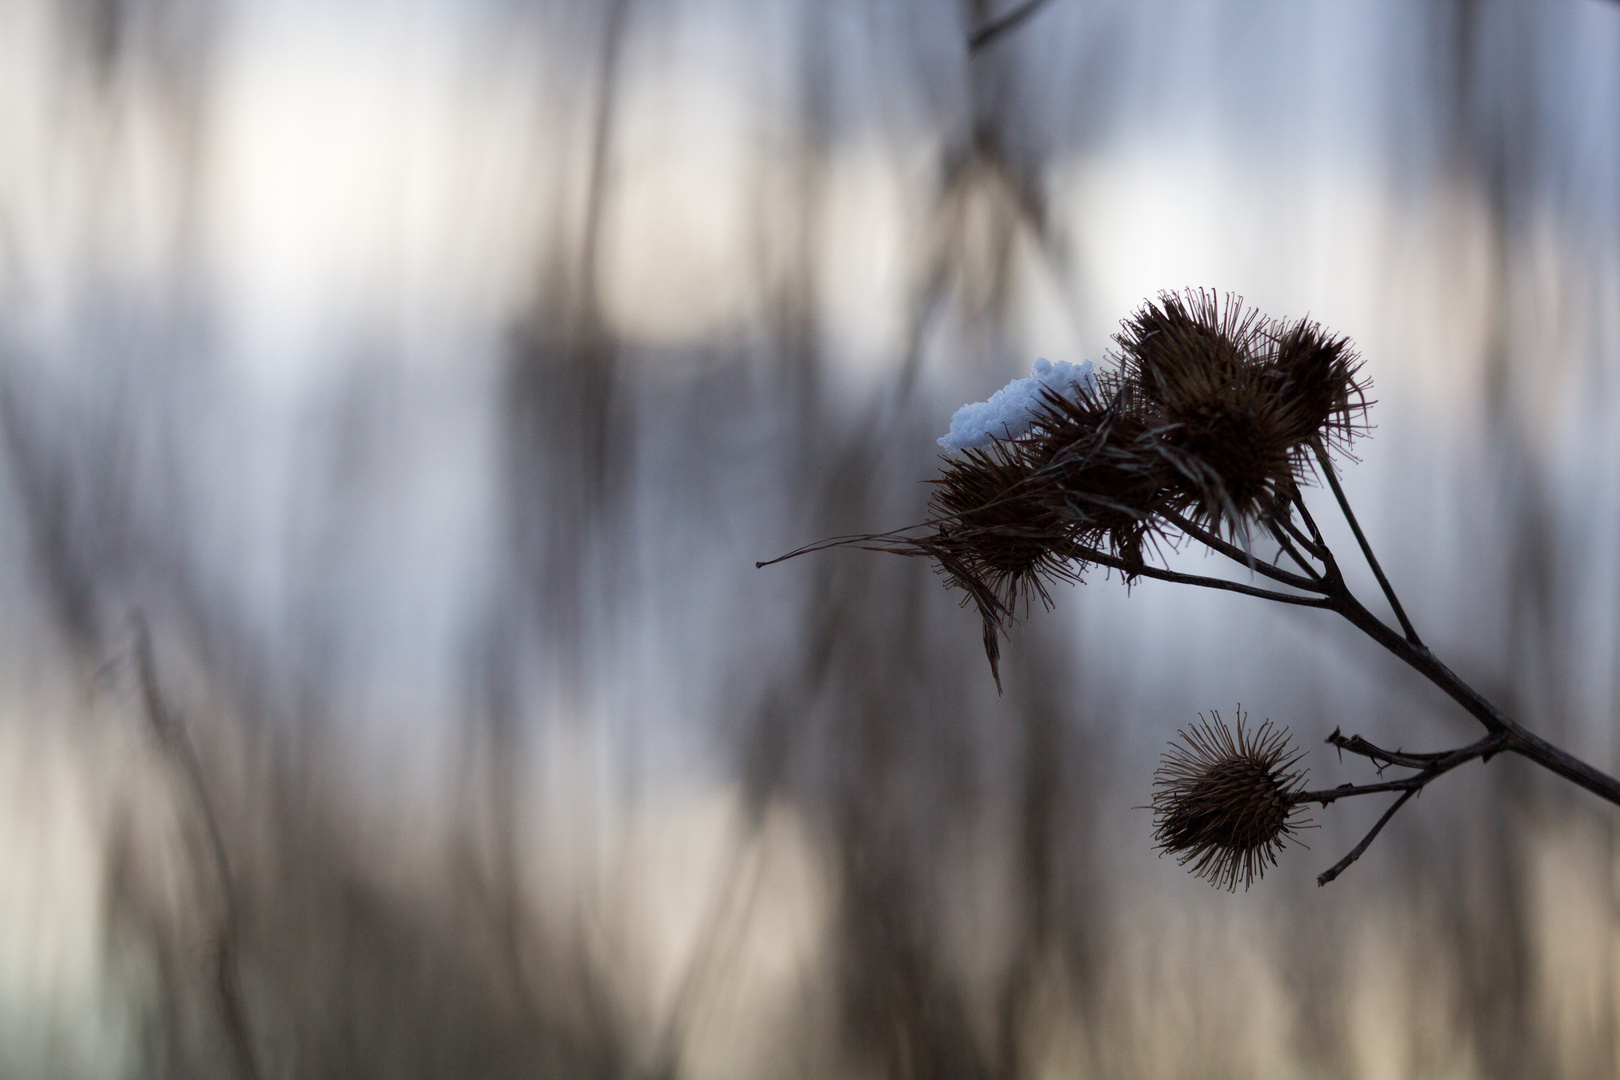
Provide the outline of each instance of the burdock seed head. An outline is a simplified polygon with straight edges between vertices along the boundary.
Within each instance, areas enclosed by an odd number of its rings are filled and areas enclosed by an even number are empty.
[[[1078,573],[1069,560],[1073,527],[1061,514],[1061,503],[1053,498],[1048,449],[1026,436],[965,450],[959,457],[948,459],[930,503],[932,532],[913,540],[911,547],[932,558],[951,586],[961,588],[983,618],[986,655],[999,688],[999,635],[1033,597],[1050,607],[1049,582],[1074,579]]]
[[[1157,301],[1148,301],[1126,318],[1114,340],[1121,347],[1120,368],[1125,377],[1136,384],[1148,398],[1158,402],[1173,422],[1197,412],[1222,395],[1254,362],[1255,353],[1265,337],[1268,322],[1256,311],[1244,309],[1241,299],[1228,296],[1224,304],[1212,290],[1189,290],[1184,293],[1162,292]]]
[[[952,587],[961,588],[983,617],[986,652],[994,674],[998,671],[999,635],[1033,597],[1050,607],[1049,583],[1078,579],[1097,550],[1122,559],[1126,577],[1144,560],[1143,549],[1158,529],[1172,470],[1157,446],[1157,436],[1133,400],[1138,396],[1113,375],[1094,376],[1087,364],[1084,379],[1031,391],[1016,435],[992,436],[947,459],[929,506],[931,533],[912,539],[906,551],[931,556]]]
[[[1277,396],[1288,405],[1285,422],[1296,447],[1314,441],[1342,448],[1369,429],[1366,420],[1368,383],[1361,375],[1361,360],[1347,337],[1331,335],[1318,324],[1304,319],[1291,323],[1278,321],[1271,325],[1262,359],[1262,368],[1275,383]]]
[[[1303,788],[1303,772],[1293,769],[1304,754],[1290,749],[1286,729],[1276,730],[1268,720],[1253,732],[1244,730],[1245,714],[1239,709],[1235,733],[1214,710],[1172,741],[1154,777],[1155,845],[1216,887],[1234,891],[1240,881],[1246,889],[1270,866],[1276,866],[1278,854],[1305,822],[1298,817],[1303,807],[1292,798]]]
[[[1160,515],[1167,507],[1174,475],[1159,446],[1151,420],[1138,405],[1136,392],[1112,373],[1103,373],[1091,393],[1071,396],[1047,395],[1028,443],[1043,461],[1044,496],[1070,528],[1072,538],[1079,547],[1109,552],[1124,561],[1127,580],[1144,560],[1144,547],[1161,531]]]
[[[1139,394],[1145,410],[1155,416],[1160,451],[1175,471],[1171,507],[1213,530],[1245,535],[1251,524],[1271,522],[1314,470],[1314,447],[1343,446],[1365,429],[1366,385],[1359,377],[1359,361],[1346,338],[1329,336],[1317,323],[1271,320],[1244,306],[1240,297],[1190,290],[1181,294],[1165,292],[1126,319],[1116,339],[1121,378]]]

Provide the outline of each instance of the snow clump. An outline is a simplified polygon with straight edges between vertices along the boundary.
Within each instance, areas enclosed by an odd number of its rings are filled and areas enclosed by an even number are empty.
[[[1013,439],[1029,431],[1037,411],[1042,405],[1042,390],[1048,388],[1067,397],[1076,389],[1095,392],[1096,386],[1093,363],[1088,360],[1077,365],[1065,361],[1051,362],[1045,359],[1036,359],[1030,377],[1013,380],[986,401],[963,405],[952,417],[949,433],[938,440],[939,445],[953,451],[982,447],[997,439]]]

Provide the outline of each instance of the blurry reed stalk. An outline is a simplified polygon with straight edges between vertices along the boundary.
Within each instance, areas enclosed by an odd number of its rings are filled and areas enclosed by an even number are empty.
[[[1042,384],[1027,415],[998,416],[981,431],[953,430],[943,443],[965,449],[946,460],[924,522],[895,532],[831,538],[758,566],[835,546],[926,557],[981,615],[986,655],[999,690],[999,640],[1034,597],[1050,608],[1053,583],[1080,580],[1091,566],[1119,572],[1127,583],[1148,577],[1336,612],[1445,691],[1486,728],[1484,738],[1461,748],[1421,755],[1387,750],[1335,730],[1327,743],[1387,767],[1412,770],[1400,779],[1314,791],[1297,790],[1290,768],[1298,759],[1269,727],[1233,737],[1219,720],[1183,733],[1160,769],[1158,844],[1219,886],[1249,885],[1276,859],[1293,806],[1385,791],[1400,795],[1361,843],[1317,880],[1325,885],[1358,858],[1397,810],[1430,781],[1468,761],[1511,751],[1620,806],[1620,783],[1520,726],[1457,676],[1424,645],[1372,551],[1337,478],[1333,458],[1367,432],[1368,386],[1351,343],[1309,320],[1273,320],[1245,307],[1240,298],[1191,289],[1146,302],[1121,325],[1112,369],[1083,381]],[[1394,614],[1398,630],[1377,617],[1353,594],[1302,495],[1324,480]],[[1164,563],[1164,550],[1190,541],[1248,571],[1249,582],[1172,571]],[[1259,788],[1232,780],[1258,769],[1277,779],[1283,822],[1257,840],[1255,809],[1242,801]],[[1020,380],[1002,393],[1009,401],[1027,394],[1032,382]],[[1255,553],[1261,541],[1275,548],[1269,560]]]
[[[182,717],[170,706],[161,689],[148,623],[139,609],[132,614],[134,666],[147,719],[160,748],[176,770],[176,783],[193,805],[205,838],[203,849],[206,872],[219,892],[217,925],[212,928],[212,981],[222,1026],[235,1074],[245,1080],[258,1080],[260,1073],[242,990],[239,954],[241,949],[243,903],[232,867],[219,814],[209,792],[205,769]]]

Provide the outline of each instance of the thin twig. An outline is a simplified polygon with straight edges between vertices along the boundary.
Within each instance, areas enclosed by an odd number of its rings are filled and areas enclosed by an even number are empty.
[[[1331,556],[1325,546],[1320,545],[1302,533],[1292,519],[1292,509],[1296,506],[1303,508],[1302,502],[1294,501],[1284,508],[1290,512],[1277,520],[1287,533],[1304,551],[1325,564]]]
[[[1046,0],[1026,0],[1021,4],[1016,6],[1000,16],[993,17],[972,32],[968,39],[968,48],[970,53],[978,51],[1000,36],[1025,20],[1044,4]]]
[[[1436,754],[1412,755],[1383,751],[1357,736],[1346,740],[1337,730],[1326,741],[1330,744],[1368,757],[1376,762],[1382,758],[1385,762],[1379,772],[1391,765],[1414,768],[1418,771],[1406,777],[1367,785],[1343,784],[1331,789],[1297,792],[1288,797],[1292,804],[1318,803],[1324,806],[1343,798],[1390,791],[1418,790],[1442,775],[1476,758],[1487,758],[1511,746],[1514,739],[1512,733],[1505,730],[1485,737],[1467,746]]]
[[[1223,540],[1173,511],[1164,511],[1162,516],[1184,532],[1212,550],[1264,576],[1307,592],[1322,594],[1324,590],[1319,577],[1315,580],[1286,571],[1255,559],[1243,550]]]
[[[1376,617],[1349,591],[1340,578],[1336,589],[1330,593],[1331,607],[1355,626],[1448,694],[1492,732],[1514,725],[1497,707],[1453,672],[1426,647],[1401,636]]]
[[[1420,788],[1413,788],[1404,792],[1386,811],[1362,840],[1342,859],[1332,867],[1318,876],[1317,880],[1319,887],[1324,886],[1334,880],[1363,854],[1383,828],[1399,809],[1417,793]]]
[[[1513,735],[1513,742],[1507,749],[1540,765],[1548,770],[1612,803],[1620,806],[1620,781],[1606,774],[1508,719],[1506,725]]]
[[[1288,554],[1295,564],[1301,568],[1314,583],[1321,583],[1323,579],[1322,575],[1300,552],[1298,548],[1294,546],[1288,534],[1277,521],[1273,521],[1268,525],[1273,536],[1277,541],[1283,553]]]
[[[1377,746],[1359,735],[1346,737],[1337,729],[1324,741],[1340,750],[1366,757],[1381,769],[1390,766],[1415,768],[1422,769],[1459,751],[1421,752],[1390,751]],[[1500,744],[1485,750],[1482,756],[1487,758],[1501,749]],[[1500,741],[1500,735],[1486,737],[1482,742]]]
[[[1293,505],[1299,512],[1309,531],[1316,550],[1314,553],[1331,568],[1336,568],[1331,551],[1302,497],[1296,494],[1293,499]]]
[[[1296,792],[1288,798],[1291,804],[1318,803],[1323,806],[1347,797],[1385,792],[1421,789],[1440,776],[1471,760],[1488,757],[1502,749],[1508,733],[1504,732],[1484,740],[1491,745],[1481,748],[1478,744],[1451,752],[1417,767],[1419,771],[1411,775],[1394,780],[1362,785],[1346,783],[1330,789]],[[1380,770],[1391,767],[1386,763]]]
[[[1324,474],[1367,562],[1392,608],[1409,642],[1421,647],[1421,641],[1375,556],[1345,496],[1325,448],[1318,441],[1313,447]]]
[[[1138,576],[1226,591],[1231,591],[1298,606],[1332,608],[1333,600],[1318,589],[1316,595],[1303,596],[1264,589],[1218,578],[1181,573],[1139,562],[1132,562],[1094,548],[1068,544],[1062,553],[1065,557],[1084,563],[1093,563],[1116,570],[1133,577]],[[929,555],[907,533],[911,530],[896,530],[892,532],[832,538],[804,546],[772,559],[755,562],[761,568],[806,554],[838,547],[911,556]],[[1279,573],[1308,585],[1308,580],[1279,571]]]
[[[1288,800],[1290,805],[1316,803],[1324,807],[1341,799],[1364,795],[1403,791],[1415,791],[1425,786],[1434,776],[1409,776],[1394,780],[1360,785],[1348,782],[1329,789],[1295,792]]]
[[[1332,600],[1325,596],[1303,596],[1264,589],[1218,578],[1180,573],[1142,563],[1132,563],[1101,551],[1076,545],[1070,549],[1074,553],[1071,557],[1119,570],[1124,574],[1226,591],[1231,591],[1298,606],[1327,608],[1332,606]]]
[[[865,550],[883,551],[908,554],[912,552],[892,547],[873,547],[874,541],[891,540],[903,543],[910,543],[909,534],[913,529],[899,529],[877,534],[855,534],[829,538],[805,545],[769,560],[755,561],[756,570],[807,554],[844,546]],[[933,523],[925,522],[924,527]]]

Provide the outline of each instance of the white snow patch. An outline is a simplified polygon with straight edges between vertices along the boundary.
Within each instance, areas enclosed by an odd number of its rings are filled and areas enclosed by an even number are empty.
[[[984,446],[996,439],[1013,439],[1027,432],[1042,401],[1042,390],[1048,388],[1065,396],[1076,390],[1095,391],[1096,383],[1093,363],[1088,360],[1077,365],[1064,361],[1053,362],[1038,358],[1033,365],[1032,376],[1013,380],[986,401],[963,405],[952,417],[949,433],[938,440],[939,444],[952,452]]]

